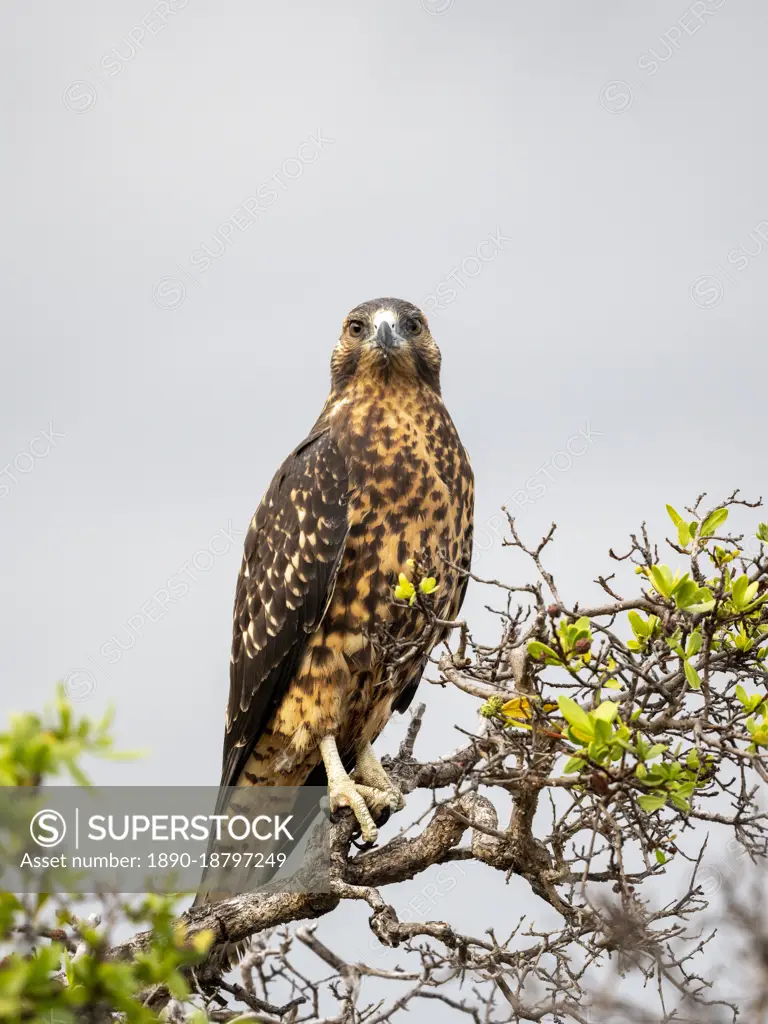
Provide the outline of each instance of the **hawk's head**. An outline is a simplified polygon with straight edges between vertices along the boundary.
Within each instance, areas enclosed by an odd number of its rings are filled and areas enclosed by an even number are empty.
[[[342,332],[331,361],[332,379],[335,388],[342,388],[353,379],[365,377],[387,382],[397,379],[416,381],[420,380],[437,392],[440,388],[440,352],[432,336],[424,313],[411,303],[395,298],[380,298],[363,303],[353,309],[344,320]]]

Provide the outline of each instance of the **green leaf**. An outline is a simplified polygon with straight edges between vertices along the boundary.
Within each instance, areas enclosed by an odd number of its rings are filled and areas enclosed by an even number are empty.
[[[683,547],[687,547],[691,542],[693,538],[693,533],[687,524],[672,506],[666,505],[667,512],[677,528],[679,544]]]
[[[685,548],[690,544],[693,539],[687,524],[681,523],[678,528],[678,541],[680,546]]]
[[[690,662],[686,660],[684,663],[684,673],[690,687],[695,690],[700,690],[702,685],[700,676]]]
[[[654,851],[655,858],[660,865],[664,865],[667,861],[667,857],[661,849],[656,848]]]
[[[700,630],[696,630],[691,633],[686,646],[686,656],[689,657],[695,656],[700,651],[702,644],[702,636]]]
[[[679,657],[684,658],[685,654],[680,644],[682,633],[681,629],[678,627],[672,635],[667,637],[666,641],[671,650],[673,650]]]
[[[674,584],[673,578],[670,569],[664,565],[655,565],[650,568],[651,580],[655,589],[663,596],[669,598],[671,595]]]
[[[538,641],[533,640],[528,643],[527,648],[529,655],[536,660],[551,660],[556,663],[560,663],[560,659],[556,652],[549,646]]]
[[[714,607],[715,601],[709,589],[705,587],[699,589],[695,595],[693,603],[688,605],[684,610],[694,614],[704,613],[709,611]]]
[[[597,720],[610,724],[615,718],[619,710],[617,702],[608,700],[603,702],[590,714]]]
[[[732,586],[732,598],[735,604],[741,606],[747,602],[744,601],[749,583],[748,577],[745,574],[734,580]]]
[[[690,804],[688,799],[676,793],[669,794],[673,805],[683,812],[688,812],[690,809]]]
[[[739,610],[744,610],[748,608],[756,596],[758,588],[758,581],[750,583],[747,575],[742,575],[733,582],[732,589],[732,600],[735,607]]]
[[[636,637],[640,640],[647,638],[649,633],[648,623],[634,609],[628,612],[628,618],[633,631]]]
[[[575,756],[568,759],[563,769],[564,773],[568,774],[581,771],[585,766],[584,758]]]
[[[674,589],[673,594],[675,602],[680,609],[685,609],[695,601],[699,588],[693,580],[686,578],[687,574]]]
[[[671,505],[667,504],[666,509],[675,526],[679,527],[682,523],[684,525],[683,519]]]
[[[560,695],[557,702],[561,713],[579,739],[590,742],[594,735],[594,725],[589,716],[576,702],[564,695]]]
[[[182,1000],[188,995],[188,988],[183,978],[178,972],[174,971],[166,981],[166,985],[173,996],[177,999]]]
[[[667,798],[666,793],[649,793],[638,797],[638,803],[642,809],[648,813],[652,813],[660,809],[665,806]]]
[[[595,743],[599,744],[604,748],[606,748],[612,733],[610,722],[604,719],[596,719],[594,725]],[[608,750],[604,749],[604,754]]]
[[[703,522],[700,529],[700,535],[705,538],[713,535],[721,525],[725,523],[728,517],[728,508],[722,508],[712,512]]]

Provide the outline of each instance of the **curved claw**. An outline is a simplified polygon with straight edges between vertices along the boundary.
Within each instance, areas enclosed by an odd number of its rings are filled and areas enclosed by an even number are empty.
[[[330,806],[332,812],[342,807],[347,807],[352,810],[359,824],[364,842],[371,844],[375,843],[378,835],[378,831],[362,791],[367,787],[359,787],[347,776],[343,778],[335,778],[329,782]]]
[[[403,803],[401,794],[393,788],[382,788],[375,786],[364,785],[357,783],[357,790],[363,796],[372,815],[377,819],[386,812],[387,817],[391,812],[399,809]]]

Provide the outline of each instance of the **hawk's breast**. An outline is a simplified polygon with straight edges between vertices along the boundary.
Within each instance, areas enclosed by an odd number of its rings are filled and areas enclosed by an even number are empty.
[[[400,672],[387,672],[381,650],[377,652],[377,633],[399,640],[401,652],[410,641],[438,639],[424,633],[427,624],[416,610],[394,604],[394,590],[401,572],[411,579],[415,570],[409,562],[414,561],[423,575],[433,576],[438,582],[433,597],[437,618],[453,617],[459,605],[458,594],[466,579],[455,567],[469,568],[473,498],[473,484],[470,463],[443,403],[431,390],[401,389],[372,392],[342,409],[331,429],[348,464],[350,494],[348,510],[351,529],[324,627],[338,636],[358,678],[351,679],[354,703],[361,704],[361,690],[370,690],[362,704],[380,701],[391,704],[414,669],[407,661]]]

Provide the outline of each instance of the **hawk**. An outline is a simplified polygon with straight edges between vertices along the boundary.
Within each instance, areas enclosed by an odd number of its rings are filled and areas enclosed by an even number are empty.
[[[469,460],[440,394],[440,352],[422,311],[406,301],[386,297],[361,304],[348,313],[331,359],[331,392],[312,430],[280,466],[249,525],[236,592],[221,786],[328,785],[331,808],[351,807],[366,842],[375,842],[380,816],[403,805],[402,796],[373,753],[372,745],[394,711],[404,712],[412,700],[431,649],[445,636],[444,620],[455,618],[463,602],[471,553],[473,514],[473,476]],[[433,614],[394,595],[402,573],[409,584],[429,576],[437,583],[429,599]],[[407,652],[396,659],[378,639],[383,632]]]

